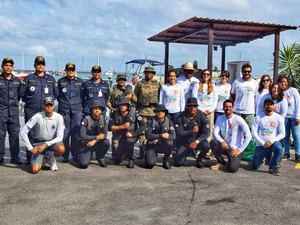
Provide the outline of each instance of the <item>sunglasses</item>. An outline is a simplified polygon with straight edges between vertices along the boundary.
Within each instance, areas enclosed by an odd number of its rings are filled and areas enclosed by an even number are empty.
[[[224,77],[228,78],[230,77],[226,75],[222,75],[219,77]]]
[[[39,62],[35,64],[38,65],[43,65],[44,67],[45,63]]]
[[[252,72],[250,71],[243,71],[243,74],[250,74]]]
[[[266,80],[262,80],[262,82],[269,82],[271,80],[269,79],[264,79]]]

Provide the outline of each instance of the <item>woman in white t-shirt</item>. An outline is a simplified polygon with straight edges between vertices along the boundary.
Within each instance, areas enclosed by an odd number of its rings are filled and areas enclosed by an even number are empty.
[[[168,111],[168,114],[173,122],[174,123],[176,123],[176,119],[180,116],[181,112],[184,111],[185,105],[185,99],[184,90],[182,86],[176,83],[176,71],[171,69],[168,73],[168,83],[162,86],[160,93],[159,100],[160,104],[163,104]]]
[[[194,86],[192,93],[192,97],[193,97],[197,98],[198,106],[199,110],[205,114],[209,120],[210,129],[210,133],[209,140],[211,139],[214,120],[214,112],[216,108],[218,99],[218,94],[217,89],[212,81],[211,72],[207,69],[206,69],[202,71],[201,75],[200,82]]]
[[[214,122],[216,121],[218,117],[224,114],[223,106],[223,102],[228,99],[230,99],[230,96],[231,84],[227,83],[229,79],[230,75],[231,74],[227,71],[222,71],[220,75],[220,81],[216,86],[218,94],[218,100],[216,110],[215,108]]]
[[[262,75],[262,76],[258,85],[258,92],[256,96],[255,97],[255,112],[257,116],[258,114],[258,108],[260,104],[261,100],[263,96],[269,93],[270,88],[272,84],[272,82],[271,77],[267,74]]]

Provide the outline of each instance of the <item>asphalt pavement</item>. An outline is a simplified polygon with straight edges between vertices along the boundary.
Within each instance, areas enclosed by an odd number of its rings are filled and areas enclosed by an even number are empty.
[[[35,224],[157,224],[169,225],[208,224],[300,224],[300,169],[295,168],[300,166],[293,160],[283,161],[280,169],[281,175],[276,177],[268,173],[268,167],[264,166],[258,171],[251,171],[250,166],[251,162],[243,161],[240,169],[236,174],[229,173],[226,169],[222,171],[212,171],[208,167],[201,169],[195,167],[195,159],[188,158],[186,167],[174,167],[171,159],[172,170],[165,170],[162,166],[162,160],[160,155],[157,164],[153,169],[145,169],[143,160],[136,160],[134,169],[128,169],[125,163],[115,166],[108,153],[106,157],[109,166],[105,168],[100,167],[95,159],[87,169],[79,169],[75,161],[65,164],[58,160],[59,171],[42,170],[39,174],[34,175],[29,172],[30,166],[25,165],[17,166],[9,163],[9,153],[7,149],[5,164],[0,167],[0,225]],[[22,146],[21,158],[24,158],[24,146]],[[212,165],[216,161],[212,159],[206,165]]]

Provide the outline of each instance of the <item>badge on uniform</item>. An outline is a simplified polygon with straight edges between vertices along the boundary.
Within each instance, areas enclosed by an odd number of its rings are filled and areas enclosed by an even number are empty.
[[[98,96],[101,97],[102,97],[102,90],[100,88]]]
[[[65,89],[64,87],[62,90],[63,93],[66,93],[67,91],[66,87]]]
[[[31,86],[30,89],[30,91],[35,91],[35,86]]]
[[[93,93],[89,93],[89,97],[92,98],[93,97]]]
[[[49,94],[49,90],[48,87],[44,87],[46,88],[43,90],[45,90],[45,94]]]

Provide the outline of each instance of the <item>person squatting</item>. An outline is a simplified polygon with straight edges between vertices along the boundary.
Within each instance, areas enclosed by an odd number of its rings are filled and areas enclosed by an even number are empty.
[[[57,83],[53,77],[45,72],[46,62],[45,57],[37,56],[34,61],[35,72],[29,75],[22,81],[13,75],[14,61],[10,58],[4,58],[2,62],[2,72],[0,76],[0,164],[4,163],[6,132],[9,136],[10,162],[18,165],[22,164],[19,158],[19,137],[27,149],[26,164],[31,165],[31,172],[35,174],[45,167],[49,167],[53,172],[58,170],[56,160],[59,155],[63,157],[62,163],[68,163],[70,152],[74,161],[78,163],[80,168],[87,169],[95,151],[97,161],[102,168],[108,167],[104,156],[112,146],[112,158],[117,166],[127,159],[127,168],[134,168],[136,159],[144,159],[146,168],[152,169],[157,164],[158,154],[163,154],[162,167],[171,170],[170,155],[177,167],[186,165],[187,157],[194,157],[196,166],[200,168],[206,167],[210,149],[217,162],[211,169],[218,170],[226,166],[230,172],[237,173],[241,164],[242,154],[252,140],[256,142],[252,166],[253,171],[259,169],[264,162],[269,165],[269,173],[278,176],[281,160],[290,159],[290,133],[293,137],[296,162],[300,162],[300,99],[298,90],[290,86],[288,78],[282,75],[273,85],[269,75],[263,75],[259,83],[251,77],[252,69],[250,64],[243,65],[241,71],[242,76],[234,80],[231,86],[227,82],[230,76],[229,71],[221,71],[220,82],[213,83],[210,71],[206,69],[202,71],[199,79],[194,76],[197,71],[190,61],[184,64],[179,75],[174,69],[168,72],[166,84],[162,85],[156,80],[154,67],[146,66],[144,72],[145,76],[134,88],[126,82],[126,74],[117,75],[117,84],[110,88],[108,82],[102,79],[102,70],[98,64],[91,67],[92,78],[84,81],[76,76],[76,67],[74,63],[67,63],[65,68],[66,76],[59,79]],[[19,102],[21,98],[25,105],[25,125],[19,132]],[[140,150],[138,156],[134,156],[134,146],[139,141]],[[107,108],[111,111],[108,123],[105,118]],[[55,100],[58,100],[58,111],[55,113]],[[112,141],[108,140],[108,131],[112,132]],[[223,158],[227,156],[228,162]]]

